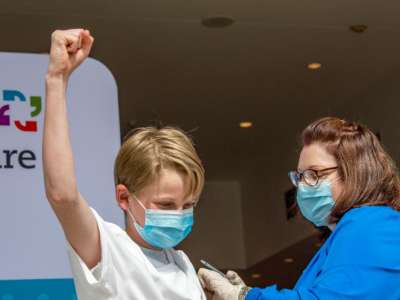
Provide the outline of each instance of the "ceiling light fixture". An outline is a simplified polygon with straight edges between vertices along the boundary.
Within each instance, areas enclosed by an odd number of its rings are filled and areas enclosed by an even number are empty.
[[[239,126],[242,128],[251,128],[253,125],[253,123],[249,121],[243,121],[239,123]]]
[[[368,28],[368,26],[363,24],[355,24],[357,25],[352,25],[348,28],[352,31],[356,33],[364,33]]]
[[[311,70],[317,70],[321,68],[322,66],[321,64],[317,62],[312,62],[314,63],[309,63],[307,66],[308,69]]]
[[[212,16],[214,17],[209,17],[203,18],[201,22],[203,26],[207,27],[208,28],[224,28],[230,26],[234,23],[234,19],[229,17],[223,16]]]

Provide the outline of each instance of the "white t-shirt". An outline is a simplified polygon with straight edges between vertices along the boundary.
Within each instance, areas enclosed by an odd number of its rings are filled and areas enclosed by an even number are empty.
[[[205,296],[193,266],[183,251],[171,249],[160,251],[154,251],[142,248],[133,241],[122,228],[116,225],[105,221],[92,209],[97,221],[100,233],[102,258],[98,265],[90,271],[87,266],[69,244],[68,251],[77,294],[79,300],[168,300],[206,300]]]

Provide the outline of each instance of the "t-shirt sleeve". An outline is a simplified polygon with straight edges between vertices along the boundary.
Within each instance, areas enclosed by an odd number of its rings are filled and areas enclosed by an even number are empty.
[[[94,209],[91,209],[96,219],[100,234],[101,254],[101,260],[94,268],[90,269],[67,241],[68,254],[76,288],[79,294],[83,294],[92,297],[101,295],[103,297],[107,295],[111,296],[113,293],[110,283],[106,281],[113,277],[112,275],[113,270],[112,267],[111,256],[109,252],[109,239],[104,220],[100,217]]]

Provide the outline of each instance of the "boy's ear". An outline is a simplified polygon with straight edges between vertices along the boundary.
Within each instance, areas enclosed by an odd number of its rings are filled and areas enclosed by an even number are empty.
[[[116,199],[118,203],[119,207],[125,211],[128,210],[129,206],[129,200],[131,196],[128,189],[125,185],[121,184],[118,184],[116,187]]]

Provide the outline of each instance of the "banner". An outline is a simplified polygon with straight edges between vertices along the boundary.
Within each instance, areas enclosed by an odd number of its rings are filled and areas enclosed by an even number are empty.
[[[36,299],[40,300],[53,299],[76,299],[68,261],[64,234],[45,196],[42,167],[42,137],[45,101],[45,78],[48,62],[48,55],[36,54],[0,53],[0,255],[0,300]],[[123,214],[116,204],[113,180],[113,162],[120,145],[120,137],[117,86],[111,73],[101,62],[89,58],[71,75],[68,89],[67,102],[71,141],[73,149],[79,190],[89,203],[93,207],[108,221],[123,226]]]

